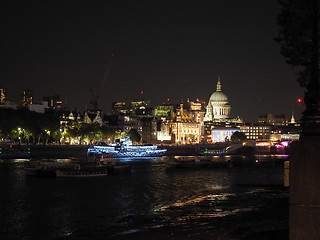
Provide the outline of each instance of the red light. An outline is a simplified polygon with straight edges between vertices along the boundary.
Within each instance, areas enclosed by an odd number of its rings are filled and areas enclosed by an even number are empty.
[[[301,103],[302,101],[301,97],[300,99],[299,97],[297,100],[298,103]]]
[[[167,100],[168,101],[170,101],[169,97]]]
[[[141,94],[143,94],[143,91],[141,91]]]

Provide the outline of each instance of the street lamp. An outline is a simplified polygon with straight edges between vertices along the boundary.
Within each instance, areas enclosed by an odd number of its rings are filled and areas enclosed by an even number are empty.
[[[18,133],[19,145],[21,145],[21,129],[22,128],[18,127]]]

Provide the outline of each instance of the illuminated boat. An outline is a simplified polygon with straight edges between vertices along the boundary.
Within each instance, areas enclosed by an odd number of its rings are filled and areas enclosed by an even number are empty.
[[[131,145],[128,139],[121,139],[119,144],[115,144],[109,145],[103,142],[100,142],[90,147],[89,147],[87,152],[88,156],[94,154],[110,154],[114,157],[117,158],[138,157],[157,157],[162,156],[166,153],[167,149],[158,149],[158,146],[154,145]]]

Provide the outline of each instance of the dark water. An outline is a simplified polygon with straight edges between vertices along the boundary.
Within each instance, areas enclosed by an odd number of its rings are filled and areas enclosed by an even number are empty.
[[[273,164],[235,166],[231,168],[220,168],[166,171],[166,158],[136,160],[128,161],[132,166],[132,173],[96,178],[42,178],[26,176],[23,170],[27,162],[15,160],[0,163],[0,239],[105,239],[130,233],[146,231],[150,232],[162,229],[171,229],[197,231],[207,230],[231,218],[265,209],[275,199],[285,199],[289,196],[287,190],[282,187],[283,179],[283,166],[277,156],[273,156],[271,160],[269,156],[259,156],[260,161],[268,161]],[[263,227],[273,229],[280,219],[272,220]],[[227,230],[231,233],[238,230],[230,223]]]

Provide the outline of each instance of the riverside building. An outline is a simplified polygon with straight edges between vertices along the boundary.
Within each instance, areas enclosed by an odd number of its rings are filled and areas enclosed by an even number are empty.
[[[271,127],[269,126],[253,125],[249,125],[251,126],[240,126],[240,132],[243,132],[248,140],[264,141],[268,141],[270,139],[270,135]]]
[[[201,139],[201,123],[195,118],[193,116],[190,112],[183,108],[183,103],[181,103],[179,108],[172,115],[171,125],[171,129],[173,137],[174,142],[178,144],[192,144],[199,143]]]

